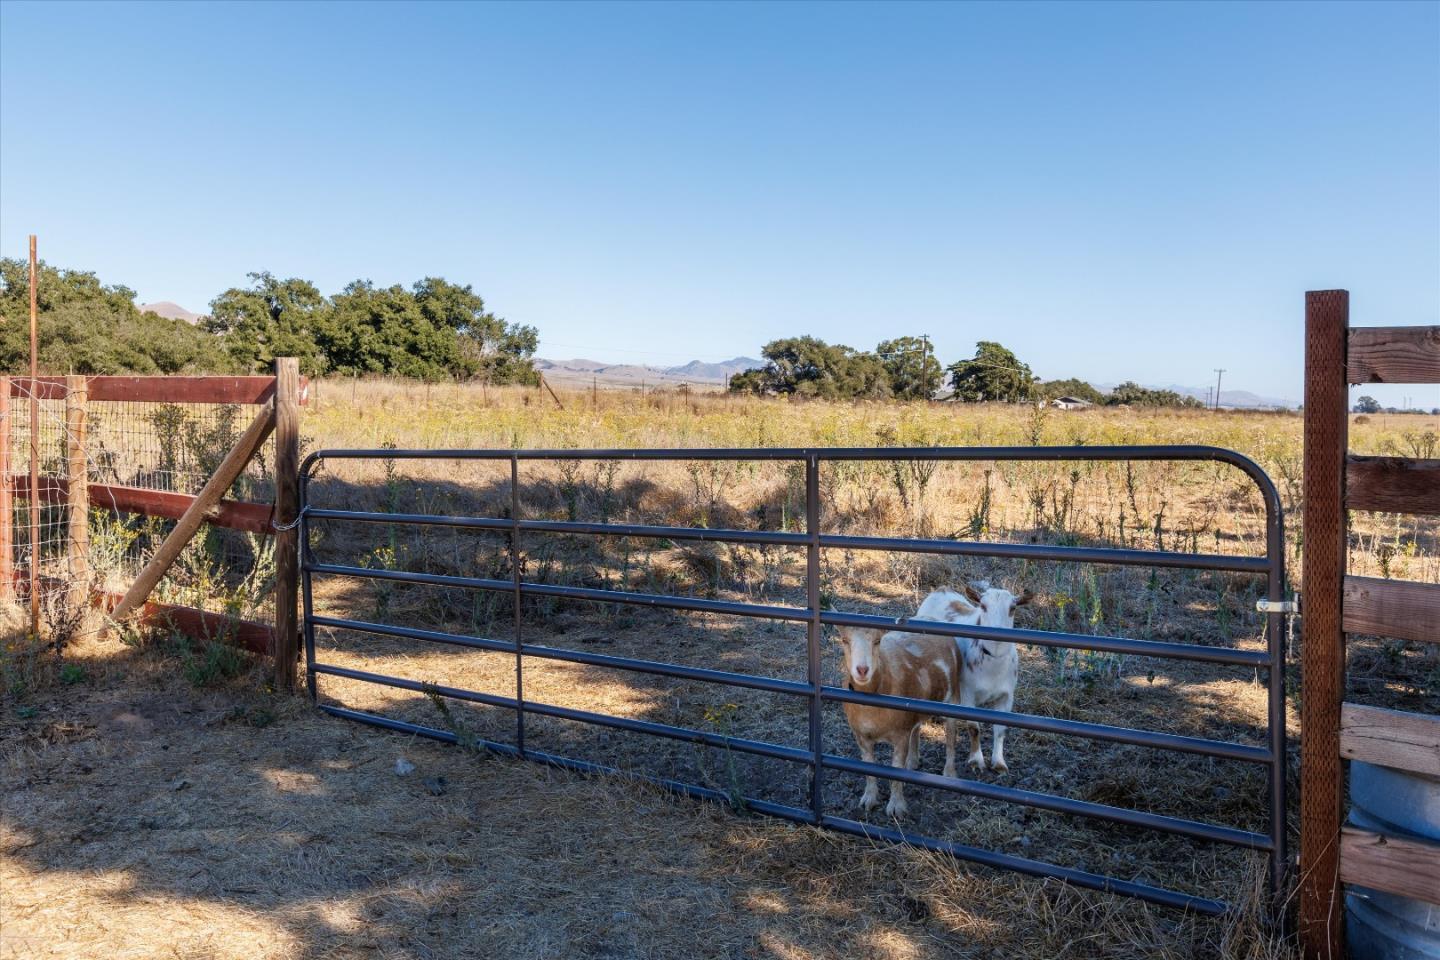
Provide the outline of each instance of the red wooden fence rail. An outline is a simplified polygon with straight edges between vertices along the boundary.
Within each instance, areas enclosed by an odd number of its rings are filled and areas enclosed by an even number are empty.
[[[13,595],[13,499],[32,497],[29,478],[11,474],[12,412],[17,406],[12,400],[67,400],[67,430],[83,429],[86,405],[99,402],[273,405],[275,413],[277,505],[217,499],[204,507],[203,520],[209,524],[265,535],[275,535],[273,523],[277,507],[293,515],[298,478],[299,406],[308,402],[308,379],[299,377],[294,359],[281,358],[275,376],[180,376],[0,377],[0,595]],[[277,685],[292,687],[298,646],[294,608],[295,582],[281,583],[276,590],[276,626],[238,620],[207,611],[146,601],[138,611],[138,619],[145,624],[163,623],[199,639],[221,639],[250,650],[275,655]],[[83,467],[83,452],[73,437],[67,447],[67,476],[42,475],[37,478],[37,503],[68,503],[83,514],[86,499],[90,507],[179,520],[198,499],[188,494],[114,484],[88,483],[78,492],[74,485]],[[293,580],[298,564],[296,537],[282,534],[275,541],[278,578]],[[103,593],[95,598],[102,607],[113,610],[123,595]],[[84,537],[74,536],[79,527],[72,523],[72,550],[85,551]],[[284,394],[277,398],[277,382],[283,386]],[[72,567],[84,557],[72,557]]]

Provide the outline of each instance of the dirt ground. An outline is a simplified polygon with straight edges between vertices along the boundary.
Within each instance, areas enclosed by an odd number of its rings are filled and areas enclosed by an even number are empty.
[[[955,863],[920,851],[882,846],[667,795],[610,777],[584,777],[521,762],[484,758],[444,745],[319,716],[302,698],[267,694],[253,672],[207,691],[179,679],[173,655],[97,642],[71,653],[71,682],[56,682],[5,713],[0,739],[5,798],[0,848],[0,957],[216,958],[649,957],[1261,957],[1281,955],[1251,917],[1214,921]]]

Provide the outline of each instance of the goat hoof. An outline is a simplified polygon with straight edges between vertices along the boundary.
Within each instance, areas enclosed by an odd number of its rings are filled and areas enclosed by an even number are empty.
[[[887,816],[896,819],[904,819],[908,817],[908,807],[904,805],[899,805],[892,803],[887,805],[886,810]]]
[[[968,764],[983,772],[986,768],[986,764],[982,755],[975,755],[968,758]]]
[[[957,774],[956,767],[952,764],[948,764],[943,771],[943,776],[950,778],[956,778]]]
[[[866,812],[872,811],[879,805],[878,797],[874,796],[866,795],[859,800],[859,806]]]
[[[1008,765],[1002,760],[992,761],[991,766],[996,773],[1004,773],[1008,772]]]

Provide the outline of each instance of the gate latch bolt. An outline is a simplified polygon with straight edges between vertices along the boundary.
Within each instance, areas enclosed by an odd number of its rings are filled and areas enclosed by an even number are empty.
[[[1277,601],[1266,599],[1257,599],[1255,607],[1258,612],[1269,614],[1273,613],[1284,614],[1300,614],[1300,601],[1298,595],[1292,600]]]

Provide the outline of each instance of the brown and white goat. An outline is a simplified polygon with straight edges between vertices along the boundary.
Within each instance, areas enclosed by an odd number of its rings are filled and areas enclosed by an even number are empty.
[[[956,703],[959,694],[960,672],[959,650],[952,638],[842,627],[836,639],[843,649],[847,688],[859,692]],[[892,766],[914,770],[919,767],[919,728],[927,715],[906,711],[845,702],[844,711],[865,762],[875,762],[875,744],[883,742],[892,747]],[[886,813],[894,818],[908,814],[903,782],[892,780]],[[955,776],[956,721],[946,719],[946,776]],[[868,812],[878,804],[877,778],[868,776],[860,804]]]
[[[954,638],[963,666],[959,697],[961,705],[969,707],[979,706],[1007,712],[1012,710],[1018,677],[1019,658],[1014,643],[970,638]],[[1016,609],[1031,602],[1033,595],[1028,589],[1019,598],[1007,590],[992,587],[986,582],[965,584],[963,594],[939,589],[928,596],[917,612],[916,619],[979,625],[1008,629],[1013,628]],[[991,765],[996,772],[1005,772],[1008,768],[1004,753],[1006,726],[994,723]],[[966,722],[972,744],[968,762],[981,770],[985,769],[979,724]]]

